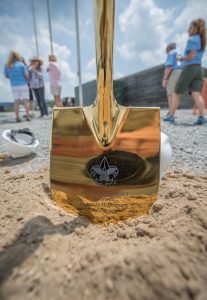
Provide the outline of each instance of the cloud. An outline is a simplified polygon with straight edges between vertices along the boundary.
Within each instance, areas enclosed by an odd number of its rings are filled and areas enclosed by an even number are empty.
[[[84,69],[83,67],[82,79],[83,83],[96,79],[96,60],[94,56],[93,58],[91,58],[86,64]]]
[[[88,19],[82,21],[81,22],[79,18],[79,24],[80,38],[83,39],[88,39],[89,33],[90,29],[91,30],[92,25],[92,21],[89,17]]]
[[[85,83],[89,81],[97,79],[96,78],[96,77],[95,73],[91,72],[83,72],[82,77],[82,82]]]
[[[116,80],[117,79],[124,77],[124,73],[123,72],[115,71],[113,78]]]
[[[63,33],[63,34],[71,37],[75,37],[75,30],[69,28],[71,28],[71,27],[69,22],[63,21],[61,23],[59,22],[53,22],[52,25],[52,29],[53,31],[57,31],[57,33]]]
[[[7,55],[8,54],[8,50],[6,46],[0,46],[0,55],[3,56]]]
[[[119,53],[121,58],[126,61],[137,61],[138,66],[141,62],[150,67],[164,62],[165,56],[165,51],[166,45],[170,42],[175,41],[179,49],[183,52],[188,38],[187,31],[189,24],[193,19],[200,18],[207,20],[207,10],[205,9],[206,5],[206,0],[199,0],[201,1],[194,0],[186,1],[185,7],[181,10],[173,8],[169,9],[160,8],[154,0],[147,0],[143,1],[139,0],[131,0],[125,10],[119,15],[118,20],[119,28],[122,34],[122,42],[117,45],[116,49]]]
[[[86,70],[91,71],[91,70],[95,71],[96,65],[96,59],[94,56],[86,65]]]
[[[9,80],[5,78],[3,74],[0,73],[0,85],[1,97],[5,102],[9,101],[7,100],[10,99],[12,91],[11,93],[11,90],[10,85],[8,81]]]
[[[147,0],[143,1],[137,0],[131,0],[128,7],[125,10],[119,17],[118,21],[120,29],[123,35],[123,43],[117,46],[117,49],[123,59],[129,60],[140,59],[147,64],[151,64],[155,62],[154,51],[158,49],[162,49],[164,46],[166,37],[169,33],[170,29],[166,25],[168,19],[171,14],[171,10],[165,10],[157,6],[153,0]],[[157,51],[158,56],[160,51]],[[159,56],[159,60],[162,58]]]
[[[204,18],[206,21],[207,17],[206,0],[190,0],[188,1],[187,2],[185,8],[175,20],[174,22],[174,26],[175,30],[181,30],[185,29],[187,31],[189,24],[192,20],[199,18]]]

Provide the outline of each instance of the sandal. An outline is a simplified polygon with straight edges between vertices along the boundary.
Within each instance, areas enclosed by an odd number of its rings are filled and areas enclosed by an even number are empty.
[[[17,119],[16,117],[16,122],[21,122],[22,120],[18,117]]]

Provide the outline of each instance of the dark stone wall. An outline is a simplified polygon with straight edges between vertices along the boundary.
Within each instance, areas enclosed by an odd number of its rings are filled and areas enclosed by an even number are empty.
[[[166,106],[166,93],[161,84],[163,76],[164,68],[163,66],[159,66],[133,74],[120,79],[124,81],[124,103],[127,107],[129,105],[142,106],[159,106],[163,107]]]
[[[86,106],[91,105],[94,101],[96,97],[96,80],[95,80],[82,84],[83,98],[83,102],[85,107]],[[75,106],[78,106],[79,104],[79,91],[78,87],[75,87]]]
[[[162,81],[164,70],[164,66],[163,64],[134,74],[121,78],[117,81],[122,87],[123,94],[120,99],[120,88],[119,91],[119,96],[114,87],[115,97],[117,93],[118,99],[117,97],[118,102],[126,106],[150,107],[157,106],[163,108],[168,106],[167,100],[166,91],[162,86]],[[84,106],[92,104],[95,98],[96,94],[96,80],[83,84],[83,92]],[[194,102],[191,96],[187,92],[181,97],[180,108],[192,108]],[[76,106],[79,103],[78,98],[78,87],[75,88]],[[207,76],[207,68],[203,69],[205,76]],[[113,84],[116,85],[116,83]]]
[[[97,87],[96,80],[93,80],[82,85],[83,94],[83,98],[84,106],[92,105],[95,100],[97,92]],[[120,104],[123,104],[124,102],[124,97],[125,93],[124,88],[124,81],[122,80],[114,80],[113,83],[114,90],[114,94],[117,100]],[[78,87],[75,87],[75,96],[76,102],[75,100],[75,105],[78,105],[79,103],[79,94]]]

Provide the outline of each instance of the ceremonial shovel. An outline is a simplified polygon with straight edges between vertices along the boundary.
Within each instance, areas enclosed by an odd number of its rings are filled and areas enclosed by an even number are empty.
[[[153,203],[156,199],[159,185],[160,150],[160,108],[147,108],[125,107],[118,104],[113,95],[113,80],[112,76],[113,54],[114,18],[115,4],[114,0],[94,0],[95,14],[95,26],[97,77],[97,97],[93,105],[86,107],[64,108],[54,108],[53,113],[50,172],[50,180],[52,196],[57,205],[72,214],[86,217],[93,223],[105,224],[114,223],[139,216],[148,213]]]

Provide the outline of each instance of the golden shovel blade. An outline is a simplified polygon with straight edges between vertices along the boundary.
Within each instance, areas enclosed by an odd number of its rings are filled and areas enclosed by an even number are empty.
[[[113,60],[113,42],[115,1],[111,0],[94,0],[95,16],[97,79],[97,98],[94,105],[82,108],[54,108],[53,113],[53,119],[50,170],[50,178],[52,194],[54,200],[58,206],[73,214],[86,217],[94,223],[107,224],[121,221],[148,213],[151,206],[156,199],[159,185],[160,139],[160,108],[129,108],[118,105],[113,96],[112,64]]]
[[[113,223],[136,217],[148,213],[151,206],[156,199],[159,185],[159,170],[160,160],[159,156],[160,148],[160,112],[158,108],[128,108],[122,107],[125,112],[123,117],[116,131],[116,135],[108,147],[103,147],[94,136],[94,133],[87,118],[86,108],[55,108],[53,112],[52,144],[51,155],[50,178],[51,182],[52,196],[56,204],[68,212],[77,215],[87,217],[91,222],[106,224]]]

